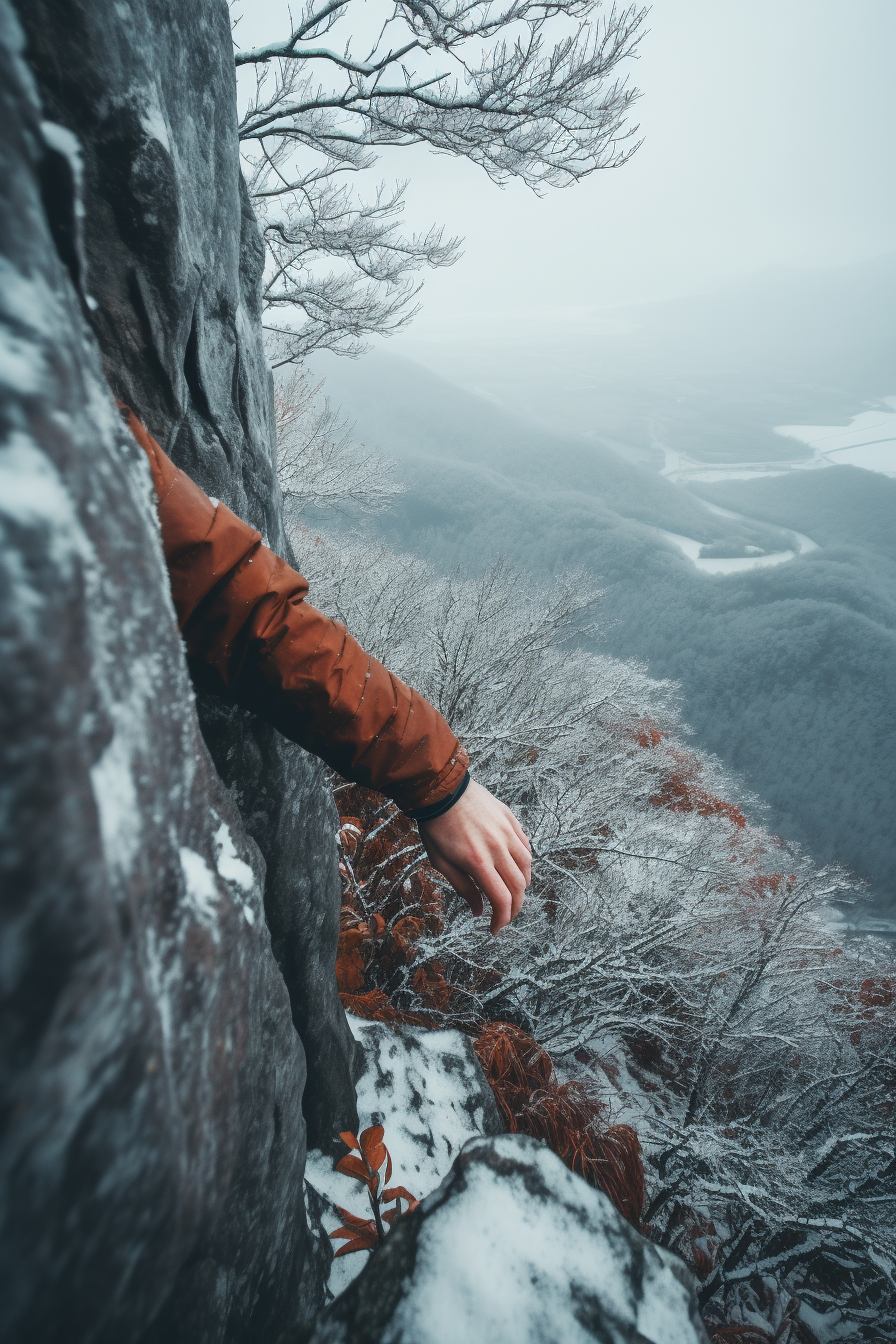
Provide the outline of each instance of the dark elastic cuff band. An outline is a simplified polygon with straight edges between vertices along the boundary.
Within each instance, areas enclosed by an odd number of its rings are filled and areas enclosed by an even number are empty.
[[[457,788],[445,798],[433,804],[423,808],[414,810],[406,810],[405,815],[417,822],[424,822],[437,818],[449,810],[460,798],[466,790],[470,781],[470,775],[468,770]]]

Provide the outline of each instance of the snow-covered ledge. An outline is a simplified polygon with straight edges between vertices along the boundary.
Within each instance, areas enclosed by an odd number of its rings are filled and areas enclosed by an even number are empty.
[[[607,1197],[573,1174],[548,1147],[522,1135],[504,1135],[469,1140],[442,1185],[415,1211],[401,1219],[352,1284],[321,1317],[309,1344],[568,1344],[705,1344],[692,1278],[679,1258],[645,1240],[619,1215]]]
[[[502,1134],[494,1100],[468,1039],[454,1031],[430,1032],[351,1020],[352,1030],[364,1049],[367,1066],[357,1088],[361,1126],[382,1123],[398,1181],[423,1198],[421,1208],[399,1220],[376,1253],[358,1252],[335,1260],[329,1286],[337,1298],[320,1320],[309,1344],[595,1344],[706,1344],[691,1276],[680,1259],[643,1238],[619,1215],[607,1197],[570,1172],[549,1148],[527,1137]],[[327,1233],[343,1222],[331,1205],[335,1203],[366,1216],[366,1199],[360,1184],[332,1170],[332,1158],[310,1153],[306,1178],[329,1206],[323,1220]]]
[[[365,1069],[356,1087],[360,1128],[382,1123],[385,1130],[385,1142],[393,1158],[393,1184],[401,1183],[421,1200],[438,1187],[468,1139],[502,1132],[495,1100],[468,1038],[456,1030],[431,1031],[365,1021],[349,1016],[351,1030],[365,1052]],[[305,1179],[327,1204],[321,1220],[328,1235],[344,1222],[332,1206],[340,1205],[367,1218],[371,1215],[363,1188],[354,1180],[333,1170],[333,1158],[309,1149]],[[334,1260],[329,1281],[330,1292],[338,1296],[363,1269],[371,1254],[361,1251]]]

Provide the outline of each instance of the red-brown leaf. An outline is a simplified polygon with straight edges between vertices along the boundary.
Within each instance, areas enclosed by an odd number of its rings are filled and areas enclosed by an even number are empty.
[[[354,1178],[365,1184],[369,1181],[367,1169],[361,1159],[353,1154],[346,1154],[336,1165],[335,1169],[341,1173]]]
[[[379,1242],[374,1228],[372,1235],[365,1234],[357,1237],[353,1240],[348,1242],[335,1252],[334,1259],[346,1254],[362,1250],[373,1250]]]
[[[364,1220],[337,1206],[338,1210],[347,1220],[350,1226],[338,1228],[329,1234],[331,1239],[342,1239],[347,1244],[335,1252],[334,1259],[343,1254],[366,1249],[372,1249],[377,1245],[379,1240],[376,1228],[372,1220]]]
[[[384,1129],[382,1125],[377,1125],[369,1128],[361,1133],[359,1141],[360,1150],[371,1166],[375,1168],[382,1164],[382,1159],[376,1164],[370,1160],[370,1153],[383,1145]]]
[[[373,1220],[360,1217],[345,1209],[340,1206],[334,1205],[335,1209],[345,1220],[347,1225],[357,1229],[361,1229],[374,1226]]]
[[[355,1134],[350,1131],[342,1131],[339,1136],[349,1149],[358,1150],[359,1146],[358,1140]]]
[[[419,1202],[405,1187],[399,1186],[391,1187],[383,1191],[382,1198],[382,1202],[387,1203],[397,1199],[402,1199],[408,1202],[409,1208],[413,1208],[417,1206]]]
[[[370,1147],[364,1152],[364,1156],[371,1171],[378,1171],[382,1166],[386,1159],[387,1151],[384,1144],[381,1143],[375,1146]]]

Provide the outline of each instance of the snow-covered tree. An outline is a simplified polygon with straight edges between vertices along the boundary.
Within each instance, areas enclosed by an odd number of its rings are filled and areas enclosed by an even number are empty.
[[[295,18],[283,7],[288,30],[262,46],[235,52],[238,71],[253,67],[257,78],[246,96],[239,129],[247,179],[267,248],[264,301],[275,364],[299,360],[318,347],[354,355],[371,333],[389,334],[411,320],[421,267],[450,265],[459,254],[459,240],[446,240],[440,227],[407,237],[400,229],[406,183],[377,184],[366,197],[354,188],[357,175],[372,170],[382,150],[419,145],[474,161],[499,185],[515,177],[536,190],[574,182],[596,170],[622,165],[638,144],[628,118],[635,96],[623,68],[640,43],[646,11],[634,4],[605,11],[602,0],[435,0],[365,4],[358,0],[306,0]],[[234,3],[235,34],[238,39],[240,5]]]
[[[326,509],[378,512],[390,505],[403,490],[394,477],[394,463],[380,455],[367,453],[355,439],[348,423],[322,394],[323,382],[315,379],[307,369],[292,367],[279,376],[275,384],[275,418],[278,446],[278,472],[287,516],[295,523],[302,514],[314,510]]]
[[[529,1030],[571,1078],[597,1079],[641,1138],[649,1162],[646,1222],[690,1260],[703,1282],[703,1304],[722,1319],[755,1319],[760,1297],[784,1319],[794,1292],[819,1316],[840,1312],[858,1329],[865,1309],[876,1328],[894,1312],[896,969],[879,942],[838,943],[825,922],[825,906],[850,885],[843,872],[823,869],[746,819],[750,808],[716,764],[683,743],[672,686],[649,680],[641,667],[588,653],[576,637],[592,623],[596,595],[582,575],[540,585],[500,564],[480,579],[437,575],[417,560],[374,550],[366,539],[328,539],[305,532],[295,539],[316,603],[345,621],[368,646],[444,711],[469,749],[475,775],[514,807],[533,841],[533,885],[523,913],[495,940],[447,893],[433,919],[433,878],[411,831],[397,847],[381,846],[394,809],[384,804],[364,834],[351,828],[343,863],[347,884],[403,955],[384,960],[379,983],[394,1005],[465,1024],[508,1019]],[[361,891],[352,874],[363,859],[367,876]]]

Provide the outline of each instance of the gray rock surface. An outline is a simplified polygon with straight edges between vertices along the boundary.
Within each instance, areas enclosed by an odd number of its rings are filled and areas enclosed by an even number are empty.
[[[204,745],[171,606],[146,462],[117,417],[109,387],[130,401],[178,462],[280,544],[267,376],[258,340],[259,241],[239,188],[228,5],[95,0],[0,2],[0,643],[3,684],[0,711],[0,1332],[5,1344],[274,1341],[320,1306],[331,1251],[305,1217],[303,1097],[321,1137],[354,1118],[351,1072],[354,1048],[331,981],[337,919],[332,810],[309,758],[233,710],[208,709],[209,734],[226,788]]]
[[[260,340],[262,244],[239,166],[233,49],[227,0],[20,0],[19,11],[45,116],[75,134],[80,148],[83,215],[76,230],[65,156],[48,160],[44,194],[53,231],[63,241],[115,395],[129,403],[172,458],[211,494],[259,529],[275,551],[289,558],[276,475],[272,382]],[[304,1104],[312,1143],[334,1148],[333,1136],[355,1121],[352,1079],[358,1061],[338,998],[333,971],[339,912],[335,809],[316,762],[252,716],[200,693],[200,723],[216,767],[233,794],[266,863],[265,905],[275,952],[289,990],[294,1022],[303,1040],[309,1074]]]
[[[547,1147],[520,1135],[470,1140],[442,1184],[418,1209],[400,1219],[357,1278],[319,1320],[310,1344],[595,1344],[706,1344],[691,1276],[679,1259],[642,1238],[616,1211],[608,1199],[571,1172]]]

